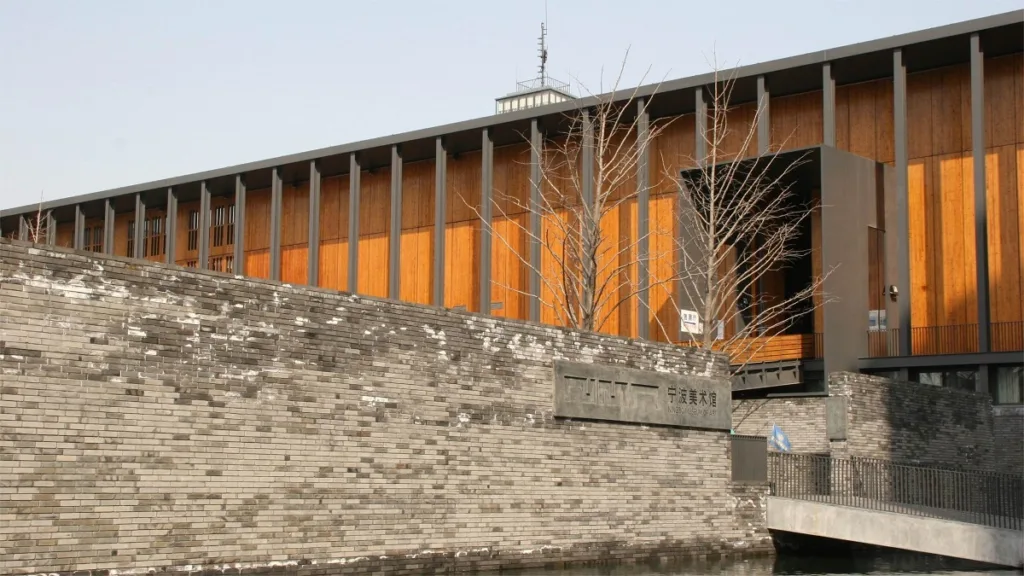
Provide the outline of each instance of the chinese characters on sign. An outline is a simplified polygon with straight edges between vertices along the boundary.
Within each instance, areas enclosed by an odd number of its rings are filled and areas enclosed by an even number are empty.
[[[731,427],[730,386],[729,380],[629,369],[618,367],[555,361],[555,416],[560,417],[721,429],[727,430]]]

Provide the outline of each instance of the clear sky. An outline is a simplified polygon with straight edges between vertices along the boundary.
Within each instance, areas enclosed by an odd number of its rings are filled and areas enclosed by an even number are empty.
[[[0,209],[60,198],[493,114],[494,100],[537,71],[536,40],[546,0],[0,0]],[[728,65],[753,63],[1019,9],[1022,0],[734,0],[714,3],[689,0],[547,0],[550,75],[598,91],[603,68],[606,75],[617,69],[628,47],[627,85],[634,85],[650,67],[650,81],[709,72],[707,57],[713,52]]]

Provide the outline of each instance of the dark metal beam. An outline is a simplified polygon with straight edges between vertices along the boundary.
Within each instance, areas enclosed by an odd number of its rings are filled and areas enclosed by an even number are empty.
[[[146,241],[144,233],[144,229],[146,214],[146,207],[141,193],[136,193],[135,198],[134,223],[133,234],[133,252],[130,256],[137,259],[141,259],[145,253],[143,243]]]
[[[103,241],[103,253],[109,255],[113,255],[114,251],[114,238],[115,210],[113,204],[112,199],[107,199],[104,203],[104,218]]]
[[[316,287],[319,283],[319,266],[321,195],[321,172],[317,161],[313,159],[310,163],[308,236],[307,257],[307,285]]]
[[[76,250],[83,250],[85,238],[84,240],[85,217],[80,203],[75,205],[73,248]]]
[[[280,169],[276,166],[271,173],[270,231],[270,261],[269,265],[270,279],[276,281],[281,281],[281,239],[283,186]]]
[[[649,174],[649,150],[648,146],[649,130],[649,116],[645,100],[641,98],[638,102],[637,137],[637,145],[639,149],[637,176],[637,219],[638,265],[637,269],[638,287],[636,312],[637,316],[637,338],[648,339],[650,335],[649,278]]]
[[[482,132],[482,153],[481,210],[481,235],[479,265],[480,269],[479,279],[480,283],[479,292],[479,312],[486,314],[491,314],[491,225],[493,182],[493,143],[490,130],[485,128]]]
[[[859,363],[860,370],[885,370],[890,371],[920,368],[932,369],[943,367],[975,367],[983,365],[1020,364],[1021,351],[1007,352],[968,353],[924,356],[926,355],[895,357],[871,358],[860,358]]]
[[[433,304],[440,307],[444,307],[445,297],[445,250],[447,195],[446,185],[447,173],[447,152],[442,138],[438,137],[435,142],[435,204],[434,227],[433,293]]]
[[[177,194],[173,187],[167,188],[166,215],[166,253],[165,260],[167,264],[176,264],[176,258],[177,240],[176,242],[178,209]]]
[[[541,188],[542,184],[541,163],[541,155],[543,148],[543,140],[538,119],[532,119],[530,139],[531,147],[530,198],[529,247],[528,288],[529,292],[528,313],[528,320],[540,322],[541,274]]]
[[[391,183],[390,216],[389,265],[389,298],[396,300],[400,299],[401,261],[402,197],[402,172],[403,162],[400,151],[397,145],[392,145],[391,150]]]
[[[200,183],[200,198],[198,230],[198,258],[197,267],[201,270],[205,270],[209,268],[210,244],[210,212],[211,208],[210,191],[205,180]]]
[[[771,136],[770,129],[770,93],[766,83],[766,79],[764,75],[758,75],[757,80],[758,119],[757,128],[757,147],[759,155],[763,155],[768,153],[771,144],[770,140]]]
[[[831,62],[826,62],[822,65],[823,97],[823,145],[835,147],[836,143],[835,94],[836,87]]]
[[[893,51],[895,164],[896,180],[896,197],[897,213],[896,234],[899,239],[909,239],[908,165],[907,104],[907,90],[906,67],[901,48]],[[911,302],[909,241],[899,242],[899,250],[897,256],[898,266],[899,354],[909,354],[911,350]]]
[[[704,91],[702,87],[695,88],[695,99],[696,103],[695,108],[695,154],[698,165],[703,166],[707,163],[707,157],[708,153],[706,136],[707,130],[707,118],[708,112],[707,103],[704,97]]]
[[[975,238],[976,255],[977,309],[979,332],[979,351],[983,353],[990,351],[990,329],[988,245],[985,146],[984,54],[978,34],[973,34],[970,39],[971,109],[974,202]]]
[[[583,218],[582,258],[583,286],[581,291],[583,310],[590,310],[595,296],[589,288],[597,285],[596,278],[596,265],[588,256],[596,251],[594,245],[597,232],[596,228],[600,215],[594,210],[595,190],[594,170],[595,154],[595,138],[593,121],[588,111],[583,109],[583,135],[581,179],[582,188]]]
[[[353,294],[358,292],[358,274],[359,240],[360,236],[359,225],[360,203],[360,173],[361,169],[356,153],[351,153],[350,158],[349,189],[348,253],[347,290]]]
[[[247,190],[243,176],[240,174],[235,177],[234,234],[233,241],[233,274],[245,276],[245,245],[246,223],[246,194]]]
[[[44,240],[46,244],[52,246],[56,244],[57,222],[52,210],[48,210],[45,217],[46,221],[45,228],[46,236]]]

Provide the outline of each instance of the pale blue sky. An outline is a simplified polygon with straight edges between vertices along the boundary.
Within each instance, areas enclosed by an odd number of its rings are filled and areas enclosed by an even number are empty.
[[[41,193],[49,200],[492,114],[495,99],[536,73],[536,38],[545,8],[545,0],[367,0],[356,2],[337,0],[0,0],[0,208],[35,203]],[[548,0],[550,71],[555,78],[580,80],[596,90],[602,69],[615,70],[631,46],[627,82],[633,86],[649,66],[652,80],[682,77],[708,71],[707,56],[714,50],[726,64],[748,64],[1018,9],[1022,0],[734,0],[728,3],[660,0]]]

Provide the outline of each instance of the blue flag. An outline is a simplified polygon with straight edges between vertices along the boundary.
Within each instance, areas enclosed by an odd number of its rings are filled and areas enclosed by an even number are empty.
[[[772,433],[768,440],[769,446],[774,449],[781,452],[791,452],[791,445],[789,439],[781,429],[777,425],[773,424]]]

